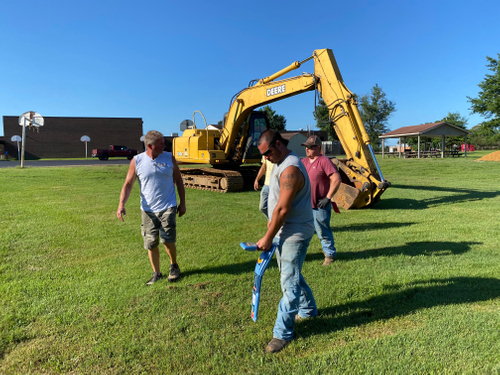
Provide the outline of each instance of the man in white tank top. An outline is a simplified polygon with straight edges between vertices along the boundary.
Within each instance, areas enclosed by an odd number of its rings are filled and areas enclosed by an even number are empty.
[[[274,164],[264,157],[262,157],[262,163],[261,167],[258,172],[258,173],[254,182],[254,190],[258,191],[260,187],[260,183],[261,178],[265,175],[264,185],[262,187],[259,205],[259,209],[266,217],[268,220],[268,203],[269,187],[271,176],[271,174]]]
[[[266,352],[273,353],[281,351],[292,340],[295,321],[317,316],[318,312],[312,292],[301,273],[302,267],[309,243],[314,233],[314,227],[310,194],[311,192],[309,179],[304,166],[296,154],[286,147],[286,142],[277,131],[266,130],[260,137],[256,146],[264,157],[274,163],[269,189],[268,211],[269,219],[267,230],[263,238],[257,241],[258,249],[268,251],[273,243],[277,245],[276,252],[277,263],[280,270],[280,280],[283,296],[279,305],[277,317],[273,331],[273,338],[266,347]]]
[[[134,182],[138,179],[140,190],[142,218],[141,228],[144,241],[144,246],[147,250],[153,271],[153,277],[145,284],[150,285],[162,278],[160,270],[160,256],[158,247],[160,240],[163,244],[170,259],[169,281],[177,281],[180,277],[180,269],[177,263],[176,234],[176,213],[181,217],[186,212],[184,187],[180,171],[173,154],[163,151],[165,147],[163,135],[159,132],[154,130],[147,133],[144,140],[146,151],[134,157],[131,162],[121,193],[117,216],[123,222],[126,215],[125,205],[130,196]],[[180,202],[177,206],[177,201],[175,187],[179,195]]]

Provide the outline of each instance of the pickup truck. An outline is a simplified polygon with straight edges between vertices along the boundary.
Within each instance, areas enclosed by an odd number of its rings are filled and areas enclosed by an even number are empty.
[[[129,149],[128,147],[120,145],[110,145],[108,149],[92,149],[92,157],[97,157],[101,160],[108,160],[109,157],[127,157],[128,160],[131,160],[136,154],[137,156],[138,151],[133,149]]]

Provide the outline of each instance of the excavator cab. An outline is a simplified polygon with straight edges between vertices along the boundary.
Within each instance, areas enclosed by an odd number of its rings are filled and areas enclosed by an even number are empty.
[[[257,147],[257,142],[260,136],[265,130],[269,129],[269,125],[267,117],[264,111],[252,111],[248,118],[249,126],[242,126],[241,129],[248,128],[248,136],[245,143],[245,146],[242,157],[242,163],[249,163],[258,162],[262,159],[259,151]]]

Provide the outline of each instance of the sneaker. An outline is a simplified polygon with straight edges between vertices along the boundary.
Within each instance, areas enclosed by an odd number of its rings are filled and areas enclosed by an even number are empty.
[[[327,257],[325,257],[324,263],[322,265],[324,266],[328,266],[332,264],[335,260],[335,258]]]
[[[155,272],[154,271],[153,276],[146,284],[147,285],[151,285],[157,281],[162,278],[162,274],[160,273]]]
[[[170,269],[168,279],[169,282],[173,282],[177,281],[180,277],[180,269],[177,263],[170,265]]]
[[[265,349],[266,354],[267,353],[277,353],[283,350],[291,341],[287,341],[275,338],[273,338],[268,344]]]

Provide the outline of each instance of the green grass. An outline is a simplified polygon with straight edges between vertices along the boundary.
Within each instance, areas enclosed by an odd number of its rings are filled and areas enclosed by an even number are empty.
[[[114,216],[127,167],[110,165],[70,168],[15,168],[0,171],[0,373],[280,373],[500,373],[500,241],[498,237],[500,217],[500,162],[475,162],[487,152],[473,152],[466,158],[409,160],[391,159],[378,160],[385,177],[392,185],[373,208],[345,211],[331,218],[339,259],[329,268],[323,268],[319,239],[313,237],[302,272],[316,296],[320,317],[296,324],[296,338],[281,354],[264,355],[264,347],[270,339],[281,293],[275,261],[265,274],[258,323],[250,319],[251,291],[256,254],[241,250],[238,242],[258,240],[265,230],[265,219],[258,209],[259,193],[251,191],[227,195],[187,189],[187,214],[178,221],[179,262],[184,278],[172,285],[163,280],[148,288],[145,284],[152,274],[139,232],[140,216],[137,184],[128,203],[125,224]],[[162,252],[162,263],[166,271],[167,255]]]
[[[51,161],[64,160],[68,161],[79,160],[85,161],[83,160],[98,160],[100,159],[94,157],[94,159],[91,155],[86,158],[84,157],[76,158],[51,158],[31,159],[25,159],[28,161]],[[5,159],[1,159],[0,161],[18,161],[20,160],[15,157],[13,158]],[[128,158],[126,157],[113,157],[109,160],[116,160],[114,159],[121,160],[125,160]]]

